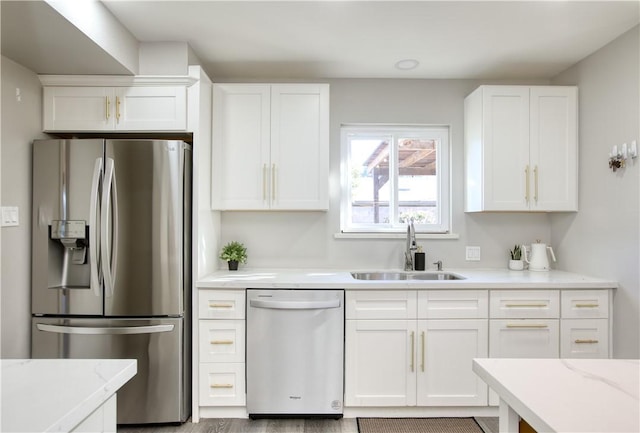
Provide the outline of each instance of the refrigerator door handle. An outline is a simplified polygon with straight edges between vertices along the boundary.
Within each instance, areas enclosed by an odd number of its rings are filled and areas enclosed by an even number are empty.
[[[334,299],[319,301],[284,301],[262,300],[250,299],[250,306],[255,308],[274,309],[284,309],[286,310],[291,309],[295,310],[304,309],[323,309],[340,308],[340,299]]]
[[[40,324],[36,324],[37,330],[62,334],[66,334],[101,335],[121,335],[148,334],[170,332],[174,330],[174,325],[160,325],[138,326],[110,327],[87,327],[69,326]]]
[[[90,279],[90,286],[96,296],[101,297],[101,287],[98,263],[99,259],[98,252],[98,219],[100,202],[98,197],[103,160],[102,158],[97,158],[95,162],[91,188],[89,224],[89,245]]]
[[[105,179],[103,185],[103,190],[101,212],[101,261],[104,278],[106,296],[113,296],[117,272],[118,232],[117,190],[115,168],[113,159],[107,157],[105,168]],[[109,225],[109,212],[112,216],[112,223]],[[109,247],[111,244],[111,252]]]

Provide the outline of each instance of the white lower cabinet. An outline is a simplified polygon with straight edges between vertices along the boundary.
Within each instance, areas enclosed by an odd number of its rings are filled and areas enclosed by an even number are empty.
[[[431,298],[417,293],[417,304],[412,297],[416,296],[416,291],[372,291],[368,292],[347,292],[347,313],[345,343],[345,406],[474,406],[487,404],[487,386],[471,371],[472,359],[487,356],[487,291],[433,291]],[[455,319],[428,319],[431,307],[425,304],[429,298],[435,299],[439,306],[445,305]],[[425,316],[420,316],[416,319],[397,320],[398,308],[383,309],[378,306],[388,299],[409,300],[401,303],[404,316],[417,317],[417,311],[425,311]],[[479,315],[485,318],[461,319],[465,314],[474,317]],[[377,316],[377,319],[356,319],[363,316]],[[362,307],[350,309],[349,304],[354,302]],[[437,308],[437,317],[442,315],[442,308]],[[476,305],[481,305],[479,314]],[[478,297],[482,300],[469,300]],[[363,308],[368,305],[374,308]]]
[[[608,343],[608,319],[563,319],[561,325],[561,333],[560,358],[609,358]]]
[[[490,321],[489,328],[489,357],[494,358],[559,358],[559,319],[499,319]]]
[[[345,406],[412,406],[416,404],[416,362],[415,357],[417,324],[415,320],[346,320],[345,332]]]
[[[610,290],[563,290],[561,294],[561,327],[560,358],[606,358],[610,357],[609,326],[609,302]]]
[[[246,401],[245,392],[245,295],[244,290],[200,290],[198,300],[199,319],[198,326],[199,377],[198,388],[199,406],[244,406]]]
[[[243,406],[245,403],[245,367],[244,363],[201,363],[199,373],[200,381],[199,394],[200,406]]]
[[[487,385],[471,369],[472,359],[487,357],[488,324],[486,319],[459,319],[455,320],[418,320],[418,337],[419,357],[418,361],[417,406],[483,406],[487,404]]]

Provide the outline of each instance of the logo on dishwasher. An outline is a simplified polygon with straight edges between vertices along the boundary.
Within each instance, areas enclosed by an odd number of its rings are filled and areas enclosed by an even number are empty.
[[[289,396],[289,399],[294,400],[299,400],[303,398],[300,396]]]

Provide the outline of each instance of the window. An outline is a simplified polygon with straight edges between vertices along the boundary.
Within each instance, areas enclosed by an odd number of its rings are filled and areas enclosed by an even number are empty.
[[[346,232],[403,232],[412,217],[417,231],[425,233],[445,233],[449,231],[450,212],[449,205],[449,128],[445,126],[399,126],[368,125],[364,126],[343,126],[341,130],[342,150],[342,190],[341,231]]]

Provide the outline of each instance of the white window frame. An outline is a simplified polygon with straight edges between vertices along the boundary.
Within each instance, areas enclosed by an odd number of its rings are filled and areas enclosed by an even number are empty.
[[[444,125],[341,125],[341,233],[406,233],[406,225],[380,224],[351,224],[351,200],[350,177],[351,170],[350,141],[351,137],[364,138],[371,136],[389,135],[394,137],[400,135],[404,138],[437,138],[441,144],[437,154],[436,169],[438,184],[438,196],[439,224],[414,224],[417,233],[440,234],[451,233],[451,205],[450,126]],[[394,158],[389,161],[389,169],[390,173],[391,190],[389,207],[391,215],[395,216],[398,206],[398,188],[397,183],[398,177],[396,139],[392,145]]]

